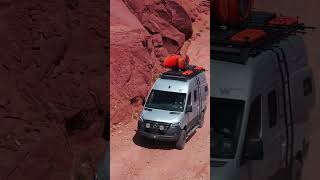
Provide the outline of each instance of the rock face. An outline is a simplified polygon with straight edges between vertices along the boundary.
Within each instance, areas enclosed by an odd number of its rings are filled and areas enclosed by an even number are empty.
[[[150,34],[159,34],[163,37],[164,46],[170,54],[172,53],[176,53],[183,44],[183,42],[187,40],[191,37],[193,32],[192,27],[192,22],[188,14],[185,10],[180,4],[175,1],[171,0],[165,0],[161,1],[157,0],[124,0],[124,1],[132,12],[136,15],[141,22],[144,27],[148,30]]]
[[[111,0],[111,27],[110,32],[111,38],[110,53],[111,57],[110,72],[111,83],[110,81],[111,124],[125,123],[129,121],[136,120],[142,107],[142,103],[144,98],[147,94],[159,74],[164,71],[160,64],[165,57],[173,53],[177,53],[187,39],[191,37],[193,32],[191,19],[182,6],[176,2],[167,0],[162,1],[152,0],[126,0],[122,1],[116,0]]]
[[[178,49],[182,46],[185,40],[185,35],[179,31],[171,25],[166,21],[159,17],[152,14],[147,14],[149,15],[142,17],[141,21],[144,27],[152,34],[157,35],[161,35],[163,42],[164,47],[168,50],[169,53],[176,53]]]
[[[128,121],[135,118],[137,110],[135,106],[141,106],[142,100],[150,87],[153,80],[153,74],[156,73],[159,66],[159,62],[156,57],[155,51],[155,47],[161,47],[163,43],[161,36],[157,35],[152,36],[148,32],[141,24],[137,18],[131,13],[122,1],[115,0],[111,0],[111,13],[110,22],[111,26],[110,31],[110,89],[111,119],[112,123],[116,123]]]
[[[1,123],[0,138],[0,179],[72,179],[88,179],[92,177],[98,159],[103,157],[103,152],[105,148],[105,142],[101,136],[108,108],[106,102],[107,95],[106,68],[106,61],[102,61],[106,56],[106,29],[105,20],[107,16],[107,2],[95,0],[80,0],[50,1],[33,0],[29,1],[9,1],[0,7],[0,21],[2,25],[0,36],[0,51],[2,55],[0,65],[0,119]]]

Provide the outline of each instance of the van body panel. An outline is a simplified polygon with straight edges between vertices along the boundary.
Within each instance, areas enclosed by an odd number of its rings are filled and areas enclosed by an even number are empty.
[[[285,122],[291,118],[293,121],[293,156],[303,150],[303,141],[309,141],[310,136],[309,132],[310,126],[307,122],[309,118],[310,112],[314,104],[314,85],[313,74],[307,62],[307,56],[303,38],[293,35],[280,41],[274,48],[266,50],[254,57],[249,57],[248,61],[244,64],[240,64],[229,62],[219,61],[212,59],[211,64],[212,69],[211,74],[212,82],[211,97],[216,98],[223,98],[233,100],[241,99],[245,101],[245,106],[243,116],[235,157],[229,160],[226,166],[220,167],[216,167],[211,163],[212,172],[211,179],[219,180],[240,179],[240,180],[255,179],[266,180],[274,176],[286,167],[287,157],[291,157],[288,150],[290,148],[288,132],[291,128]],[[253,107],[253,102],[257,97],[261,97],[261,101],[259,105],[261,122],[259,136],[263,143],[263,160],[247,160],[244,158],[246,135],[249,123],[250,112]],[[282,61],[287,62],[287,72],[282,72],[284,68],[278,63]],[[288,81],[282,79],[282,73],[288,74]],[[219,158],[211,157],[211,162],[224,160]],[[291,104],[287,100],[289,95],[291,99]],[[285,88],[288,83],[289,93]],[[211,136],[213,142],[215,137]]]
[[[217,61],[213,61],[211,67],[211,76],[213,84],[212,83],[211,92],[211,96],[223,98],[240,99],[245,100],[247,99],[249,95],[248,88],[250,81],[251,74],[251,70],[248,68],[242,65],[238,64],[232,64],[227,62]]]

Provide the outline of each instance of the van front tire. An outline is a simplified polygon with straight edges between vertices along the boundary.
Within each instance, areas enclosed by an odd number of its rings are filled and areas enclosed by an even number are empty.
[[[186,136],[187,136],[186,130],[182,130],[180,135],[176,143],[176,148],[180,150],[184,149],[185,144],[186,140]]]
[[[138,141],[141,143],[145,143],[147,139],[145,138],[147,137],[145,137],[139,133],[137,134],[138,136]]]

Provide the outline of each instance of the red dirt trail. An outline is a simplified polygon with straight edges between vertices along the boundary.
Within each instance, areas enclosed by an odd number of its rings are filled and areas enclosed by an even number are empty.
[[[162,143],[150,141],[143,143],[138,139],[136,135],[137,119],[133,118],[126,122],[124,121],[112,126],[111,132],[110,161],[110,179],[121,179],[158,180],[168,179],[169,180],[188,179],[192,180],[196,179],[200,180],[209,179],[210,175],[210,129],[210,113],[208,110],[205,115],[205,125],[194,134],[187,143],[184,150],[176,150],[174,144],[168,143]],[[191,64],[196,64],[206,68],[210,67],[210,39],[209,24],[210,20],[209,13],[205,13],[191,18],[193,22],[193,35],[191,38],[191,44],[189,47],[188,54],[191,60]],[[206,73],[207,80],[210,84],[210,69]],[[188,13],[194,10],[184,4]],[[111,55],[112,53],[112,43],[111,41]],[[111,20],[111,31],[113,25]],[[113,12],[111,8],[111,17]],[[113,89],[110,90],[112,95]],[[131,108],[130,106],[125,106]]]

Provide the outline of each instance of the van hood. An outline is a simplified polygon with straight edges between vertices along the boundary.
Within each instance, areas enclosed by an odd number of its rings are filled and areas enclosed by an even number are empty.
[[[168,123],[175,123],[180,122],[184,115],[184,112],[176,112],[163,110],[157,109],[148,108],[144,108],[143,112],[142,110],[141,118],[145,120],[149,120],[154,121]],[[147,109],[149,110],[146,110]]]
[[[234,164],[234,161],[226,160],[213,160],[212,162],[211,160],[211,165],[210,169],[211,173],[210,174],[211,178],[209,179],[218,180],[233,180],[237,179],[236,174],[237,174],[236,171]]]

